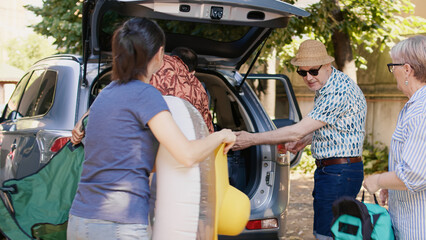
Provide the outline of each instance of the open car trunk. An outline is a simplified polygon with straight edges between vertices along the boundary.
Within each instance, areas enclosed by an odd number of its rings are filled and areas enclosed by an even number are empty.
[[[83,20],[84,62],[88,62],[90,55],[107,56],[111,54],[111,39],[113,31],[123,22],[132,17],[145,17],[157,21],[165,32],[167,41],[166,52],[170,52],[174,47],[190,47],[200,56],[201,64],[225,67],[239,68],[264,39],[268,37],[272,28],[285,28],[291,16],[308,16],[309,13],[290,4],[281,1],[271,0],[247,0],[243,1],[237,0],[218,1],[202,0],[171,1],[167,0],[119,0],[115,1],[107,0],[89,0],[84,2],[83,11]]]
[[[115,29],[125,21],[133,17],[145,17],[157,22],[164,31],[166,36],[165,53],[169,53],[176,47],[186,47],[194,50],[198,57],[198,66],[195,75],[204,85],[209,98],[209,109],[212,114],[215,131],[225,128],[235,131],[261,132],[270,131],[279,126],[291,125],[301,120],[300,112],[288,78],[281,76],[269,76],[265,75],[250,77],[250,72],[239,74],[240,67],[250,59],[255,62],[262,45],[274,28],[284,28],[292,16],[309,16],[307,12],[284,2],[277,0],[230,0],[222,1],[200,0],[116,0],[87,0],[84,5],[83,28],[84,49],[83,64],[86,65],[89,61],[98,63],[100,75],[91,87],[90,105],[102,88],[110,82],[111,70],[111,37]],[[250,219],[277,223],[264,229],[246,229],[238,236],[229,239],[275,239],[285,235],[285,215],[287,211],[289,196],[289,173],[290,165],[296,164],[300,157],[300,153],[295,155],[279,154],[276,145],[259,145],[239,151],[229,151],[228,159],[229,183],[250,197],[251,207]],[[275,111],[280,113],[280,119],[271,120],[250,85],[252,81],[272,81],[277,84],[285,83],[276,97],[284,100],[283,104],[277,105]],[[83,69],[83,79],[87,70]],[[219,239],[228,239],[225,235]]]
[[[243,131],[241,130],[251,131],[253,127],[253,123],[248,114],[244,109],[239,106],[243,103],[239,102],[238,97],[224,78],[223,76],[213,71],[201,71],[196,74],[197,78],[201,81],[204,86],[209,97],[209,102],[213,120],[213,124],[216,131],[226,128],[235,131]],[[259,171],[259,167],[260,161],[258,161],[259,156],[256,153],[256,146],[239,151],[230,151],[228,154],[228,167],[230,184],[248,195],[255,185],[256,178],[252,177],[259,175],[254,171]],[[111,80],[111,72],[108,71],[93,84],[91,100],[93,102],[97,95]]]
[[[232,0],[222,1],[200,0],[173,1],[167,0],[119,0],[115,1],[107,0],[85,0],[83,22],[83,34],[85,43],[84,58],[85,64],[89,60],[89,56],[93,59],[99,58],[99,64],[109,64],[111,53],[111,37],[114,30],[126,20],[133,17],[145,17],[157,22],[164,31],[166,36],[165,52],[169,53],[176,47],[185,47],[193,49],[198,54],[198,67],[196,71],[196,76],[204,85],[209,97],[209,103],[216,131],[225,128],[235,131],[245,130],[250,132],[271,131],[274,127],[263,107],[256,102],[254,93],[244,83],[237,71],[256,51],[260,51],[260,45],[264,43],[273,29],[286,27],[290,18],[294,16],[309,16],[308,12],[281,1],[271,0]],[[228,152],[230,183],[251,197],[261,180],[262,160],[276,161],[276,148],[254,146],[241,151]],[[92,89],[91,102],[103,86],[109,83],[110,72],[102,76]],[[297,109],[285,124],[291,124],[302,119],[297,105],[293,104],[290,108]],[[293,155],[293,163],[299,158]],[[255,63],[257,55],[253,60]]]
[[[253,113],[247,112],[247,105],[254,105],[248,102],[239,95],[255,94],[253,92],[247,93],[252,90],[246,86],[246,88],[238,89],[232,86],[227,75],[221,72],[209,70],[200,70],[196,72],[196,76],[204,86],[209,98],[209,108],[211,112],[215,131],[218,131],[225,128],[235,131],[240,131],[257,132],[266,122],[272,124],[261,106],[253,110],[259,114],[263,114],[263,119],[253,116]],[[251,197],[259,184],[262,166],[262,160],[264,155],[260,146],[253,146],[243,150],[228,152],[228,167],[230,184]],[[296,102],[292,102],[293,96],[286,96],[294,93],[283,87],[277,97],[277,109],[282,113],[277,113],[280,118],[275,121],[281,121],[280,126],[290,125],[302,119],[301,115]],[[109,68],[92,86],[90,101],[93,101],[99,93],[111,80],[111,72]],[[300,154],[292,155],[288,165],[296,165],[300,158]],[[254,75],[248,81],[249,85],[253,79],[261,79],[260,76]],[[265,155],[273,156],[277,153],[269,153]],[[270,159],[274,161],[277,159]]]

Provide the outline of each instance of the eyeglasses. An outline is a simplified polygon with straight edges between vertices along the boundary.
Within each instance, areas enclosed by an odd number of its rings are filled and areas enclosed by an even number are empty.
[[[305,70],[301,70],[297,69],[297,71],[296,71],[299,75],[303,77],[307,76],[307,72],[308,73],[312,76],[317,76],[319,73],[320,68],[321,70],[322,65],[317,69],[311,69],[307,71]]]
[[[393,73],[394,69],[394,66],[402,66],[406,64],[404,63],[388,63],[387,65],[389,72]]]

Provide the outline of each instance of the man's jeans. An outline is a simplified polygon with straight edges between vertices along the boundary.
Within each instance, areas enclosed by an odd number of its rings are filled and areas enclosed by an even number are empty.
[[[110,240],[114,239],[127,240],[149,240],[147,229],[148,225],[138,224],[125,224],[108,221],[93,219],[88,219],[75,216],[70,214],[69,217],[67,232],[67,240]]]
[[[364,175],[363,172],[363,162],[357,162],[359,163],[339,164],[316,168],[314,179],[315,180],[313,193],[314,201],[314,235],[319,239],[331,239],[331,225],[333,217],[332,208],[333,202],[342,196],[347,196],[356,197],[361,187]]]

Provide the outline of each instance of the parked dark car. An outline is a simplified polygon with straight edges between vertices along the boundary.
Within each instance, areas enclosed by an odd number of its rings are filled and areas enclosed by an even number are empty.
[[[146,17],[157,21],[166,33],[166,53],[179,46],[192,48],[198,54],[199,62],[196,75],[205,86],[208,93],[215,129],[228,128],[235,131],[244,130],[252,132],[270,131],[276,128],[275,123],[280,126],[292,124],[302,119],[289,79],[282,75],[250,75],[246,73],[239,73],[239,69],[248,59],[252,60],[273,29],[285,27],[291,16],[307,16],[308,13],[291,5],[276,0],[239,0],[217,1],[195,0],[189,1],[167,0],[133,1],[91,0],[84,3],[83,30],[84,52],[83,56],[71,55],[58,55],[46,58],[35,63],[20,81],[5,108],[0,120],[1,124],[0,182],[12,178],[20,178],[32,174],[49,162],[50,158],[67,142],[75,124],[87,110],[98,94],[111,80],[111,54],[110,41],[113,30],[122,22],[131,17]],[[276,145],[260,145],[240,151],[232,151],[228,154],[230,183],[249,196],[251,203],[251,211],[250,220],[245,229],[240,235],[233,237],[220,236],[220,239],[276,239],[284,237],[289,194],[289,175],[290,165],[296,164],[301,155],[279,154]],[[271,120],[250,85],[265,83],[267,81],[274,81],[277,89],[275,119]]]

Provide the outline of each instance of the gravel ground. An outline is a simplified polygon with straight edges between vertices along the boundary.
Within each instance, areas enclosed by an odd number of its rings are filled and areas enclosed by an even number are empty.
[[[312,203],[313,199],[312,197],[313,183],[314,185],[313,175],[309,174],[291,173],[290,192],[290,201],[288,210],[286,239],[293,240],[297,240],[301,239],[306,240],[311,240],[315,239],[312,233],[313,231],[313,212]]]

